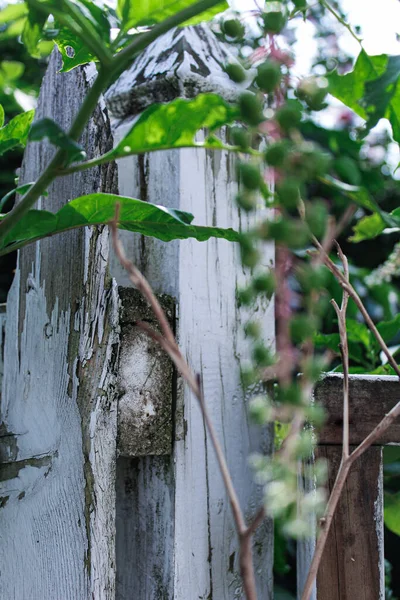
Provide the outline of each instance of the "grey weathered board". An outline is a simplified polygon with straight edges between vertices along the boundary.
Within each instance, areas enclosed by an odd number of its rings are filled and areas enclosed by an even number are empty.
[[[32,245],[20,252],[14,281],[8,297],[3,390],[1,401],[0,466],[0,494],[2,498],[0,514],[0,598],[19,600],[115,600],[115,483],[117,408],[115,362],[116,358],[118,314],[117,290],[108,273],[108,232],[105,227],[68,232]],[[93,67],[75,70],[67,74],[58,74],[61,63],[59,56],[54,52],[41,89],[36,118],[52,117],[66,130],[78,109],[96,71]],[[75,196],[96,191],[117,191],[116,168],[112,165],[60,179],[49,187],[49,196],[40,200],[41,207],[54,211]],[[111,131],[104,108],[98,107],[82,137],[82,142],[89,156],[97,156],[111,147]],[[54,148],[45,142],[28,144],[21,172],[21,182],[35,181],[54,153]]]
[[[174,406],[174,442],[171,456],[118,459],[117,516],[117,557],[122,569],[116,571],[118,599],[145,600],[163,598],[178,600],[200,599],[229,600],[243,597],[238,560],[238,543],[231,512],[214,454],[196,401],[179,380]],[[248,354],[248,346],[241,331],[245,316],[236,304],[236,286],[244,281],[246,275],[238,270],[238,247],[225,241],[212,239],[205,244],[190,240],[167,244],[123,231],[122,237],[128,253],[148,278],[157,292],[171,294],[176,300],[176,330],[181,348],[193,369],[202,373],[207,404],[227,458],[246,518],[251,518],[262,500],[262,489],[255,484],[248,460],[251,451],[271,451],[271,434],[250,424],[247,411],[248,395],[243,391],[239,370]],[[122,159],[118,164],[120,193],[194,213],[196,223],[238,228],[249,226],[246,219],[239,215],[233,200],[236,192],[234,159],[224,152],[211,152],[198,149],[184,149]],[[231,91],[231,85],[221,66],[226,60],[207,28],[197,27],[178,30],[153,44],[139,61],[110,90],[106,100],[118,119],[115,131],[116,141],[120,140],[131,125],[138,107],[142,109],[155,100],[165,81],[176,94],[192,95],[194,80],[197,91]],[[267,520],[257,533],[255,540],[255,560],[259,598],[272,599],[273,532],[271,523]],[[263,316],[267,341],[272,344],[274,333],[274,310],[271,302],[259,308],[258,315]],[[112,272],[120,285],[129,285],[126,275],[113,260]],[[265,255],[265,265],[271,266],[274,256],[272,246]],[[149,88],[143,89],[143,73],[149,76]]]

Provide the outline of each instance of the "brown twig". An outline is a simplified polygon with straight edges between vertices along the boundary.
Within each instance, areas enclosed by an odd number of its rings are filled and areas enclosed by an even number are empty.
[[[126,256],[117,231],[120,208],[117,204],[115,217],[110,224],[114,250],[119,261],[126,270],[131,281],[150,304],[159,323],[162,333],[156,331],[146,323],[138,321],[137,325],[161,346],[169,356],[177,369],[189,386],[198,401],[206,427],[216,454],[217,460],[231,506],[240,546],[240,568],[246,600],[257,600],[257,596],[254,569],[252,555],[252,536],[265,518],[265,510],[262,505],[249,526],[246,525],[225,457],[214,427],[206,406],[201,379],[200,375],[193,373],[180,350],[167,318],[150,285],[146,279],[137,268]]]

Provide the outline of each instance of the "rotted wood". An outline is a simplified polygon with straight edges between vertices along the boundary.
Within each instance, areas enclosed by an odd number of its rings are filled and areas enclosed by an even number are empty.
[[[400,400],[400,386],[399,379],[394,376],[351,375],[349,379],[350,409],[350,444],[357,444],[364,440],[380,421]],[[323,429],[319,434],[319,444],[327,444],[340,445],[342,441],[343,411],[343,376],[339,374],[332,374],[321,380],[316,386],[314,393],[315,401],[325,407],[327,415],[327,420]],[[384,445],[390,443],[400,443],[400,418],[393,423],[393,425],[376,441],[376,445]]]
[[[382,473],[382,447],[371,447],[355,463],[350,472],[338,505],[321,562],[317,580],[317,600],[384,600],[383,514],[382,491],[383,482]],[[337,446],[319,446],[316,456],[325,458],[329,462],[328,493],[332,490],[341,459],[341,448]]]
[[[139,327],[137,323],[143,321],[149,324],[156,331],[160,330],[152,309],[137,290],[119,287],[119,294],[121,301],[121,323],[120,347],[118,367],[118,451],[120,456],[130,457],[172,454],[172,404],[174,389],[174,371],[172,363],[160,345]],[[172,327],[174,327],[175,306],[172,298],[166,295],[159,295],[158,299]]]

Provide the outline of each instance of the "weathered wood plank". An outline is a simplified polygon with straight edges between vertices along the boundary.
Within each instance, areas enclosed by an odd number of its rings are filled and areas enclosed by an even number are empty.
[[[384,600],[383,532],[382,473],[382,448],[372,447],[356,462],[350,472],[337,509],[321,562],[317,580],[317,600]],[[341,458],[341,448],[334,446],[319,446],[317,456],[326,458],[329,462],[328,491],[332,489]]]
[[[160,468],[160,460],[156,456],[123,463],[117,494],[133,532],[145,529],[137,506],[152,506],[155,499],[169,499],[150,529],[151,544],[147,535],[136,535],[135,550],[128,540],[118,553],[126,559],[117,568],[121,589],[129,589],[129,582],[161,569],[160,577],[166,590],[164,596],[151,595],[148,587],[135,589],[135,600],[163,597],[186,600],[190,598],[228,600],[243,597],[238,561],[238,542],[226,493],[196,400],[179,384],[174,415],[174,440],[172,462],[163,461],[164,471]],[[123,240],[128,253],[145,274],[156,291],[171,294],[177,300],[177,333],[181,349],[194,370],[202,373],[207,404],[228,460],[236,488],[247,518],[253,515],[262,500],[262,489],[255,484],[247,459],[253,451],[271,452],[271,434],[250,424],[247,411],[248,395],[244,392],[239,370],[250,350],[241,332],[244,316],[236,304],[236,285],[243,282],[244,274],[238,271],[238,247],[223,240],[211,240],[204,244],[191,240],[167,244],[123,231]],[[169,207],[176,207],[194,214],[196,223],[240,228],[249,226],[245,218],[239,216],[233,200],[236,191],[234,159],[223,152],[207,152],[195,148],[122,159],[119,164],[120,193],[137,197]],[[255,560],[259,598],[272,599],[272,564],[273,534],[271,521],[266,521],[257,533],[255,544]],[[267,343],[274,343],[274,308],[271,302],[259,308],[258,316],[263,316]],[[120,140],[131,124],[126,105],[116,114],[128,117],[115,130],[116,141]],[[129,285],[126,276],[115,261],[111,270],[120,285]],[[157,56],[165,51],[165,44],[149,48],[148,57]],[[172,54],[169,65],[170,77],[179,77]],[[273,264],[274,254],[272,246],[265,256],[265,265]],[[128,109],[136,104],[131,99],[136,89],[131,80]],[[183,47],[191,56],[202,44]],[[132,480],[140,489],[126,494]],[[124,533],[119,531],[117,526],[117,538],[123,539]],[[163,548],[164,561],[160,563],[160,548]],[[178,93],[183,91],[178,80],[176,87]]]
[[[117,341],[118,311],[117,289],[108,276],[108,231],[99,227],[95,230],[75,231],[47,239],[20,252],[15,278],[8,298],[5,352],[5,372],[1,405],[1,424],[0,449],[1,459],[0,494],[5,500],[0,511],[0,598],[55,600],[115,600],[115,478],[117,410],[115,362]],[[54,52],[43,82],[36,118],[52,117],[66,130],[78,109],[95,73],[94,67],[59,75],[60,59]],[[54,211],[74,196],[97,191],[116,191],[115,169],[111,166],[60,179],[50,187],[48,197],[41,200],[41,207]],[[89,156],[94,157],[110,148],[111,134],[105,111],[99,106],[81,138]],[[46,143],[32,143],[27,148],[21,173],[21,182],[35,180],[54,153],[54,148]]]
[[[350,403],[350,443],[359,444],[375,427],[380,421],[400,400],[400,383],[398,378],[394,376],[387,376],[351,375],[349,383]],[[329,374],[316,385],[314,396],[316,402],[320,403],[325,407],[327,414],[327,421],[319,435],[319,444],[342,444],[343,408],[343,376],[339,374]],[[400,443],[400,418],[377,441],[377,445],[384,445],[388,443]]]

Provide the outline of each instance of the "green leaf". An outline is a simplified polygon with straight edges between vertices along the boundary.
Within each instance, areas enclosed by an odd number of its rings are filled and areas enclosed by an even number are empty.
[[[59,33],[55,39],[55,42],[62,56],[62,67],[59,72],[67,72],[81,65],[97,60],[80,38],[65,27],[61,27]]]
[[[33,123],[29,135],[29,141],[40,141],[47,137],[51,143],[64,150],[68,154],[68,163],[85,158],[86,154],[81,146],[67,135],[58,124],[51,119],[47,118],[44,118]]]
[[[47,15],[30,6],[29,9],[28,17],[25,22],[24,28],[22,34],[22,40],[29,54],[36,58],[40,58],[41,55],[38,49],[38,45],[42,37],[43,29],[48,17]]]
[[[379,332],[383,338],[386,343],[390,343],[396,336],[400,330],[400,314],[393,319],[389,321],[383,321],[376,325]]]
[[[30,210],[10,231],[2,242],[2,249],[11,244],[16,244],[20,247],[41,238],[72,229],[89,225],[107,224],[115,217],[116,205],[120,205],[119,227],[131,231],[154,237],[166,242],[176,239],[194,238],[201,242],[213,237],[221,238],[230,241],[238,241],[239,235],[235,230],[191,225],[193,215],[174,209],[169,209],[136,199],[101,193],[97,193],[77,198],[67,204],[57,213],[53,214],[46,211]]]
[[[385,492],[384,497],[384,522],[386,527],[395,534],[400,535],[400,492],[394,493]]]
[[[392,128],[394,141],[400,142],[400,87],[399,83],[400,69],[400,56],[390,56],[384,73],[379,77],[370,82],[366,82],[365,87],[365,93],[363,99],[363,103],[367,117],[367,131],[375,126],[381,118],[386,118],[390,121]]]
[[[233,121],[237,116],[237,109],[215,94],[202,94],[191,100],[177,99],[167,104],[155,104],[145,110],[122,141],[111,151],[104,156],[109,160],[139,153],[173,148],[192,147],[215,147],[225,147],[213,137],[210,142],[195,142],[195,135],[201,128],[207,128],[211,131]]]
[[[4,9],[0,11],[0,25],[8,24],[25,16],[28,14],[28,7],[26,3],[22,2],[23,3],[8,4]]]
[[[3,127],[4,123],[5,113],[4,114],[4,109],[2,105],[0,105],[0,127]]]
[[[328,76],[330,84],[329,91],[333,96],[340,100],[360,116],[366,120],[368,117],[365,107],[361,102],[364,97],[366,81],[375,80],[384,73],[388,60],[388,55],[383,55],[369,56],[363,49],[359,55],[352,71],[344,75],[339,75],[336,70]]]
[[[5,83],[14,81],[20,78],[24,72],[25,68],[24,64],[18,61],[5,61],[0,62],[0,77]]]
[[[121,28],[125,31],[136,26],[152,25],[161,21],[192,5],[196,4],[197,0],[147,0],[140,2],[136,0],[118,0],[117,13],[121,20]],[[222,0],[216,6],[205,11],[184,24],[186,25],[190,24],[192,25],[200,22],[209,20],[221,12],[227,10],[229,6],[226,0]]]
[[[28,135],[34,115],[34,109],[20,114],[15,117],[5,126],[0,129],[0,155],[12,148],[19,145],[25,146],[28,136]]]
[[[361,219],[353,228],[354,234],[349,240],[356,243],[369,239],[373,239],[382,233],[386,227],[385,223],[380,214],[375,213]]]

